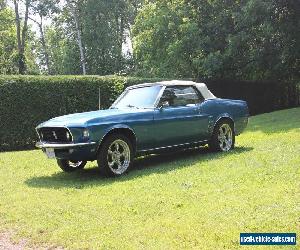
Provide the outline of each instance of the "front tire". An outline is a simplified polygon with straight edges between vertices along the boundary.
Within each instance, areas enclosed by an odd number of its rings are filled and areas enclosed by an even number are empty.
[[[82,169],[84,168],[87,162],[85,161],[71,161],[67,160],[57,159],[57,163],[60,168],[65,172],[73,172],[77,170]]]
[[[100,168],[101,173],[107,176],[119,176],[127,172],[130,168],[132,161],[134,157],[133,151],[133,147],[131,141],[125,136],[121,134],[114,134],[106,138],[100,148],[98,155],[97,161]]]
[[[214,131],[209,144],[209,148],[213,150],[214,151],[226,152],[234,148],[235,142],[235,135],[233,125],[229,120],[221,120],[221,121],[217,123],[214,129]]]

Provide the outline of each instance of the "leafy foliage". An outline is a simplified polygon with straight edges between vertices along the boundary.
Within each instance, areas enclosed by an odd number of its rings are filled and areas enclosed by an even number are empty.
[[[0,20],[1,24],[0,29],[0,74],[13,74],[17,72],[17,68],[15,64],[16,56],[16,34],[14,23],[14,15],[11,9],[10,9],[5,6],[2,6],[4,7],[0,9]]]
[[[252,0],[242,1],[174,0],[176,1],[157,0],[159,1],[149,1],[143,7],[137,16],[133,31],[134,37],[134,50],[140,74],[173,77],[191,76],[204,78],[263,79],[278,79],[299,80],[300,54],[299,44],[300,40],[300,28],[299,15],[300,5],[299,1]]]
[[[195,22],[191,22],[192,9],[181,0],[171,1],[161,0],[159,1],[149,2],[142,8],[137,16],[133,30],[134,40],[134,50],[138,69],[140,74],[151,75],[158,75],[164,77],[191,77],[193,72],[192,55],[192,49],[197,43],[197,39],[193,40],[198,36],[198,31]],[[187,34],[191,34],[189,37]]]
[[[76,39],[73,34],[69,37],[65,35],[65,27],[60,23],[56,23],[55,26],[48,27],[46,30],[46,39],[48,43],[50,63],[50,67],[53,74],[62,75],[81,74],[79,51],[78,47],[76,43]]]
[[[45,18],[53,15],[59,12],[59,10],[58,6],[59,0],[44,0],[40,1],[36,0],[31,3],[31,7],[32,11],[33,12],[35,17],[33,18],[30,17],[30,20],[34,22],[38,27],[39,31],[39,35],[38,54],[37,56],[39,61],[39,65],[43,73],[46,72],[44,73],[52,74],[51,68],[50,66],[49,55],[46,41],[44,31],[44,27],[43,23]]]
[[[22,73],[27,67],[27,73],[37,73],[35,64],[39,65],[40,73],[57,74],[95,74],[100,75],[115,74],[133,74],[152,77],[223,79],[272,80],[299,81],[300,55],[300,20],[300,2],[292,0],[229,0],[225,1],[205,0],[176,0],[172,1],[162,0],[122,0],[118,1],[90,0],[59,1],[55,0],[39,0],[13,1],[20,4],[20,18],[16,18],[11,8],[7,6],[6,1],[0,0],[1,7],[0,14],[1,25],[0,32],[0,55],[1,74],[16,74],[17,61]],[[32,28],[25,26],[26,17],[25,6],[29,7],[28,18],[39,26],[40,42],[33,35]],[[126,56],[124,51],[131,46],[127,42],[133,37],[134,56]],[[43,20],[50,17],[51,25],[45,26]],[[20,37],[17,31],[24,30],[24,36]],[[16,43],[16,36],[22,44]],[[18,20],[19,26],[13,23]]]
[[[18,68],[18,58],[19,60],[17,41],[15,22],[15,15],[12,10],[12,9],[8,7],[4,1],[0,0],[0,53],[0,74],[8,75],[11,74],[17,74],[19,69]],[[26,50],[25,51],[26,64],[28,74],[38,74],[39,70],[36,61],[36,56],[34,48],[35,46],[35,38],[32,31],[29,30],[27,34],[28,41],[25,45]]]
[[[82,72],[79,55],[77,31],[81,33],[82,42],[84,51],[87,70],[87,74],[92,74],[105,75],[115,73],[126,72],[131,66],[132,62],[124,56],[122,51],[126,37],[126,32],[128,32],[136,14],[134,6],[138,5],[138,1],[128,1],[124,0],[120,1],[99,1],[91,0],[85,1],[79,0],[74,2],[74,6],[78,20],[79,30],[77,30],[72,12],[68,5],[64,6],[59,16],[53,20],[53,25],[49,28],[47,32],[49,52],[55,74],[78,74]],[[63,57],[63,61],[59,60]]]

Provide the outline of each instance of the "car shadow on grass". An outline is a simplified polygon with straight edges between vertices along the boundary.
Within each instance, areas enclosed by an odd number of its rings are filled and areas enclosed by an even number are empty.
[[[225,157],[234,154],[243,154],[254,149],[251,147],[237,147],[232,151],[224,153],[220,153],[210,152],[207,147],[201,147],[186,150],[166,152],[158,155],[151,155],[140,157],[135,160],[129,173],[119,177],[111,178],[105,177],[101,175],[96,164],[94,168],[89,168],[70,173],[59,172],[51,175],[34,177],[29,178],[24,183],[30,187],[39,188],[50,188],[54,189],[65,188],[72,188],[81,189],[93,186],[109,185],[117,182],[128,181],[155,173],[156,174],[163,174],[175,170],[189,166],[201,161],[211,161]]]

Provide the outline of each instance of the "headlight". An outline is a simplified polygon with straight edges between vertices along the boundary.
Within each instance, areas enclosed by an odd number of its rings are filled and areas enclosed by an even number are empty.
[[[86,129],[84,129],[83,132],[83,136],[84,138],[88,138],[89,136],[89,131]]]

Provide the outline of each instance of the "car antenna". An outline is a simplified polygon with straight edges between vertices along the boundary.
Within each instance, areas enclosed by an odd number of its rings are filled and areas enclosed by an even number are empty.
[[[99,104],[99,111],[101,108],[101,97],[100,93],[101,95],[100,88],[99,86],[99,96],[98,100]]]

